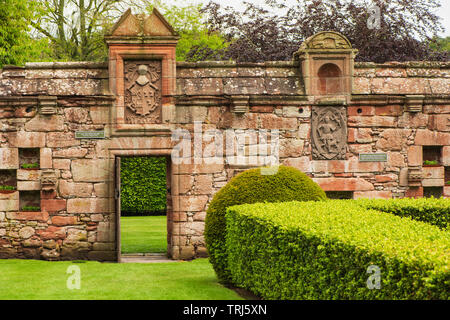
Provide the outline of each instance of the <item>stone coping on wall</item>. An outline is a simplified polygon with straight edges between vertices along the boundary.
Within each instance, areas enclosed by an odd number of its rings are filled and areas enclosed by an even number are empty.
[[[232,61],[202,61],[200,62],[177,62],[177,96],[200,96],[253,95],[301,97],[305,94],[298,61],[272,61],[257,63],[239,63]],[[99,62],[27,62],[24,67],[6,66],[0,71],[0,97],[15,96],[46,95],[69,96],[110,96],[108,81],[109,76],[107,63]],[[416,61],[409,62],[388,62],[384,63],[356,62],[353,78],[353,95],[401,95],[422,94],[435,97],[439,96],[448,101],[450,93],[450,62]]]
[[[294,67],[299,66],[299,61],[271,61],[252,63],[246,62],[224,61],[205,61],[193,62],[177,61],[177,67],[182,68],[199,68],[244,67]],[[108,62],[96,62],[80,61],[78,62],[27,62],[24,67],[7,65],[3,67],[3,70],[18,69],[86,69],[104,69],[108,68]],[[416,68],[439,69],[450,69],[450,61],[445,62],[435,61],[414,61],[398,62],[392,61],[390,62],[381,63],[367,62],[355,62],[354,67],[357,68],[376,68],[380,67],[393,68]]]

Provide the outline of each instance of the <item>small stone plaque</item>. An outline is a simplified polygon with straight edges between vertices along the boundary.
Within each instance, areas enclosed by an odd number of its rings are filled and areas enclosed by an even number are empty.
[[[386,162],[387,160],[387,153],[362,153],[360,154],[359,155],[359,161],[362,162]]]
[[[78,139],[103,139],[105,138],[105,134],[104,131],[76,131],[75,134],[75,138]]]

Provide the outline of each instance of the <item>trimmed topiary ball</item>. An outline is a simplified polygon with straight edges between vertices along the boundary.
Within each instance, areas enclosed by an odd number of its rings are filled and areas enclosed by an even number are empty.
[[[234,177],[221,189],[216,193],[208,207],[205,223],[205,239],[210,261],[220,281],[224,283],[231,283],[231,276],[227,266],[227,258],[225,241],[226,227],[225,218],[226,208],[233,205],[246,204],[250,204],[260,202],[284,202],[296,200],[299,201],[315,201],[327,199],[324,191],[311,179],[307,175],[292,167],[281,166],[274,170],[275,174],[261,174],[261,168],[252,169],[242,172]],[[273,168],[265,168],[265,170],[269,170]]]

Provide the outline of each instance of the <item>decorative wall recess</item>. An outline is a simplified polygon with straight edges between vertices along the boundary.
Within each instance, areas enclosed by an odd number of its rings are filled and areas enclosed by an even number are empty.
[[[4,193],[8,192],[12,192],[17,189],[17,185],[16,170],[12,170],[7,169],[9,170],[0,170],[0,192],[4,192]]]
[[[406,110],[413,113],[422,112],[424,99],[425,99],[425,96],[421,95],[406,95],[405,102]]]
[[[40,96],[38,97],[39,105],[39,110],[40,114],[45,115],[51,115],[56,114],[57,110],[57,97],[55,96]]]
[[[434,197],[435,198],[439,198],[443,196],[443,187],[424,187],[423,190],[423,196],[426,198]]]
[[[38,170],[40,166],[40,149],[38,148],[19,148],[19,165],[21,169],[29,169]]]
[[[41,174],[41,190],[46,192],[50,192],[56,190],[57,180],[57,176],[54,170],[43,170]]]
[[[353,192],[351,191],[327,191],[325,192],[328,199],[353,199]]]
[[[237,114],[242,114],[248,112],[249,108],[249,96],[234,96],[230,99],[232,99],[231,107],[231,111]]]
[[[426,166],[441,166],[442,161],[442,146],[423,146],[423,153],[422,151],[423,157],[423,165]]]
[[[352,48],[350,41],[344,36],[336,32],[330,31],[324,31],[313,35],[303,42],[300,48],[294,55],[294,59],[300,60],[307,95],[314,95],[318,96],[325,95],[349,95],[352,91],[352,83],[354,59],[358,51]]]
[[[341,160],[345,159],[347,144],[347,130],[346,111],[344,107],[317,107],[317,106],[312,109],[311,141],[312,139],[312,155],[314,160]]]
[[[19,194],[19,198],[20,200],[19,205],[20,211],[40,211],[40,191],[36,190],[28,191],[29,190],[25,191],[20,191]]]

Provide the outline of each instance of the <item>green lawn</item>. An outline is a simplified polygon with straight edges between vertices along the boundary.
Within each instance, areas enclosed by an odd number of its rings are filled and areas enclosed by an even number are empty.
[[[207,259],[197,259],[190,262],[155,263],[147,264],[121,263],[103,263],[91,261],[83,263],[38,261],[39,260],[0,260],[0,300],[23,299],[29,300],[34,299],[54,300],[61,299],[93,299],[97,300],[110,299],[183,300],[191,299],[198,300],[202,299],[219,300],[241,299],[235,292],[224,287],[219,284],[212,268]],[[81,273],[81,288],[72,290],[67,289],[66,283],[69,276],[66,269],[71,265],[79,266]]]
[[[121,247],[122,253],[163,253],[167,251],[167,216],[146,216],[144,217],[121,217]]]

